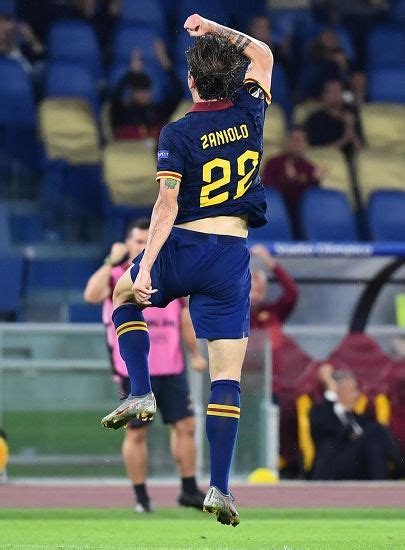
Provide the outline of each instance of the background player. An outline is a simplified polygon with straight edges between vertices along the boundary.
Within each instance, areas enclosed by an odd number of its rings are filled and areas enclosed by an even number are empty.
[[[205,510],[216,515],[221,523],[238,525],[239,518],[228,489],[229,473],[240,415],[240,378],[249,330],[249,296],[250,288],[249,253],[246,243],[248,226],[257,227],[266,224],[266,203],[264,190],[258,174],[262,151],[264,115],[270,99],[270,86],[273,57],[268,46],[243,34],[193,14],[183,25],[197,40],[187,53],[189,68],[188,84],[195,104],[190,113],[162,130],[159,141],[157,179],[160,183],[160,192],[153,211],[147,246],[144,252],[121,278],[114,292],[114,309],[113,319],[119,339],[120,351],[126,363],[131,381],[131,394],[125,402],[101,421],[105,427],[118,428],[134,417],[147,419],[155,414],[156,406],[150,384],[148,368],[149,336],[142,310],[149,305],[164,307],[179,296],[190,295],[190,310],[197,336],[208,340],[210,372],[212,383],[206,423],[211,462],[211,484],[204,503]],[[248,60],[248,78],[244,79]]]
[[[182,344],[183,342],[190,353],[192,367],[199,371],[206,368],[206,359],[199,354],[196,339],[185,299],[179,299],[172,302],[165,309],[149,308],[144,314],[149,325],[151,340],[151,352],[149,358],[149,365],[153,390],[164,422],[170,425],[170,439],[172,455],[177,463],[182,483],[182,490],[178,500],[181,505],[202,509],[204,494],[198,489],[195,478],[196,452],[194,435],[195,423],[186,375]],[[130,260],[136,257],[146,246],[150,221],[146,219],[139,219],[128,227],[125,243],[115,243],[103,264],[90,278],[85,290],[84,297],[90,303],[103,303],[103,320],[106,326],[107,343],[110,349],[114,375],[121,388],[121,392],[126,396],[130,393],[130,384],[125,364],[120,355],[114,327],[111,320],[112,310],[112,294],[118,280],[131,264]],[[136,499],[135,510],[139,512],[152,512],[150,500],[146,487],[148,453],[147,442],[148,425],[139,420],[135,419],[128,423],[122,447],[122,453],[128,476],[132,482]]]

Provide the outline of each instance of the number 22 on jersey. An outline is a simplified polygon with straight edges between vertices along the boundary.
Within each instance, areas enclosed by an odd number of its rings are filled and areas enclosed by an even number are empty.
[[[231,181],[231,161],[224,159],[216,158],[203,165],[203,180],[207,184],[202,186],[200,197],[200,207],[212,206],[223,203],[229,199],[229,190],[224,189],[221,193],[211,196],[212,192],[228,185]],[[237,158],[237,170],[238,176],[243,176],[238,181],[236,193],[233,199],[237,199],[243,196],[249,188],[252,182],[250,179],[258,164],[259,160],[259,154],[257,151],[247,150]],[[212,171],[217,168],[222,170],[222,176],[218,179],[212,182]],[[252,168],[246,173],[248,160],[252,162]]]

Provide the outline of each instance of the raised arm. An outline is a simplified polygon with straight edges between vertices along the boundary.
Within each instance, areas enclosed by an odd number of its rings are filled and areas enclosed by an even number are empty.
[[[168,238],[171,231],[178,212],[178,205],[177,201],[179,192],[179,180],[168,178],[160,178],[160,185],[159,194],[153,209],[152,213],[148,239],[143,258],[140,263],[138,274],[132,288],[137,303],[144,305],[152,305],[149,300],[150,296],[159,290],[152,288],[151,277],[150,273],[154,263],[162,247]]]
[[[260,83],[266,90],[270,90],[271,78],[271,74],[273,66],[273,55],[268,45],[243,33],[221,25],[213,21],[204,18],[197,14],[194,14],[187,18],[184,27],[190,35],[195,37],[210,33],[217,33],[237,46],[240,50],[251,62],[249,69],[249,77]]]

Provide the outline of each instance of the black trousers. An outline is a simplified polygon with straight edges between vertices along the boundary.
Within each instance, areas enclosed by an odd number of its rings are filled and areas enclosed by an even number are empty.
[[[317,447],[315,460],[311,479],[318,480],[351,480],[355,479],[378,480],[387,479],[389,471],[388,466],[389,460],[396,458],[397,452],[395,444],[389,431],[382,425],[376,422],[372,422],[364,427],[364,431],[359,437],[347,440],[343,443],[333,439],[326,439]]]

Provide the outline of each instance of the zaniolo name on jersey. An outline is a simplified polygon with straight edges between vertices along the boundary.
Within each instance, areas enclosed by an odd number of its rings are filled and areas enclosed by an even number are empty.
[[[190,112],[179,120],[164,127],[160,135],[158,153],[157,179],[167,178],[181,182],[178,200],[179,210],[175,223],[178,224],[203,218],[226,215],[230,216],[247,215],[249,227],[260,227],[267,222],[265,193],[258,174],[263,151],[263,128],[266,109],[271,99],[270,95],[258,82],[247,78],[233,102],[214,101],[195,103]]]

